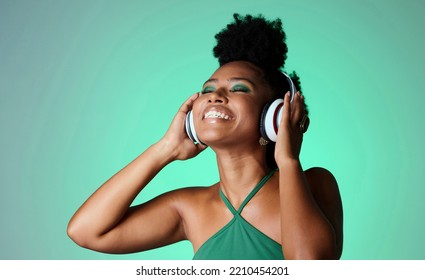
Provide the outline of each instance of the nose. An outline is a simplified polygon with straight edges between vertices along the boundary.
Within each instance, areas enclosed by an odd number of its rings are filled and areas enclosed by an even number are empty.
[[[209,99],[208,100],[209,103],[227,103],[227,98],[224,89],[217,89],[217,90],[213,92],[208,95]]]

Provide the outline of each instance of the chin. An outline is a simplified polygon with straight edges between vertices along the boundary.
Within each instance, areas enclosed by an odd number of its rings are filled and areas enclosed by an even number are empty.
[[[206,136],[198,138],[201,140],[201,141],[209,146],[220,143],[224,141],[223,137]]]

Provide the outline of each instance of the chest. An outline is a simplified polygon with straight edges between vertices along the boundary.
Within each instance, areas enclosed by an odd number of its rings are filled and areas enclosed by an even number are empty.
[[[186,225],[187,235],[192,244],[195,251],[210,238],[226,227],[230,227],[236,218],[243,222],[249,229],[251,225],[254,229],[280,244],[280,215],[279,198],[278,194],[271,194],[263,193],[251,199],[242,209],[234,209],[237,208],[226,204],[221,197],[211,198],[198,204],[187,216]]]

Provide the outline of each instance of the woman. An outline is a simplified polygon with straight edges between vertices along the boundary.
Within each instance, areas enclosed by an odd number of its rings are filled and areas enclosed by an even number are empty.
[[[329,171],[320,167],[303,171],[299,158],[303,135],[308,125],[307,112],[303,96],[298,92],[291,97],[287,80],[279,70],[284,66],[287,50],[284,33],[280,20],[269,21],[262,17],[242,16],[234,14],[235,21],[216,35],[217,43],[214,52],[221,65],[204,84],[201,93],[193,95],[181,106],[165,135],[128,165],[103,184],[79,209],[72,218],[68,227],[68,235],[79,245],[93,250],[110,253],[127,253],[148,250],[183,240],[188,240],[192,243],[196,259],[339,259],[342,251],[342,207],[337,182]],[[220,181],[209,187],[190,187],[169,192],[141,205],[130,207],[134,199],[160,170],[172,161],[191,159],[209,146],[216,154]],[[277,98],[285,98],[275,144],[260,132],[260,118],[264,106]],[[199,143],[194,143],[185,132],[186,116],[190,110]],[[298,78],[293,74],[295,86],[299,88]]]

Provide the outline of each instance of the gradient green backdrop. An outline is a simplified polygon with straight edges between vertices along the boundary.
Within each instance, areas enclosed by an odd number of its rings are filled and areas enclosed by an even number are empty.
[[[66,227],[69,219],[81,203],[102,183],[162,136],[179,106],[188,96],[197,91],[218,65],[212,54],[214,35],[230,21],[234,12],[262,14],[269,18],[281,17],[287,33],[289,49],[286,71],[298,70],[311,112],[311,127],[305,138],[302,154],[303,167],[322,166],[331,170],[339,181],[345,212],[345,239],[343,259],[425,259],[425,248],[423,143],[424,139],[424,51],[425,2],[420,0],[356,1],[197,1],[10,1],[0,1],[0,151],[0,259],[190,259],[192,255],[190,243],[186,242],[147,252],[128,255],[110,255],[93,252],[78,247],[66,236]],[[165,191],[191,185],[207,185],[217,180],[214,156],[210,149],[193,160],[174,163],[167,167],[137,199],[137,204]]]

